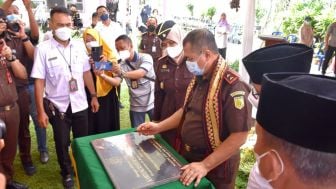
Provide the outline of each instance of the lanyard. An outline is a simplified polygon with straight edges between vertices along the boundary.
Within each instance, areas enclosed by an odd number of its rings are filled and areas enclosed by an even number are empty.
[[[68,62],[64,55],[59,49],[57,46],[56,48],[61,55],[68,66],[71,76],[72,77],[71,63],[72,55],[71,57],[72,52],[71,54],[72,50],[71,45],[70,47],[70,63]]]

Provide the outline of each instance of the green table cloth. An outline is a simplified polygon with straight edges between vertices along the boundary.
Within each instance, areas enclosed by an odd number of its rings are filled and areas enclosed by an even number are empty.
[[[90,142],[95,139],[113,136],[130,132],[134,132],[134,129],[127,129],[118,131],[111,132],[83,137],[75,139],[72,143],[72,152],[75,169],[77,170],[78,181],[81,189],[110,189],[114,188],[113,184],[103,166],[100,160],[92,146]],[[163,185],[154,187],[154,188],[158,189],[187,188],[194,188],[193,183],[187,187],[183,185],[180,181],[175,181]],[[188,162],[181,156],[171,147],[158,135],[154,137],[156,137],[161,144],[165,146],[168,150],[172,152],[176,158],[180,160],[184,165]],[[210,181],[205,178],[203,178],[197,188],[200,189],[214,189],[214,188]],[[131,180],[128,182],[132,182]]]

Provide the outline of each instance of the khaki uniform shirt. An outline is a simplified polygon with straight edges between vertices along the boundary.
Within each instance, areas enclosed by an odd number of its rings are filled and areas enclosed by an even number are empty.
[[[248,85],[241,81],[236,82],[232,84],[229,84],[225,81],[223,81],[222,94],[222,116],[221,114],[222,124],[220,134],[221,140],[223,141],[231,134],[237,132],[244,132],[249,130],[251,122],[251,105],[248,100],[247,97],[249,93],[249,89]],[[186,106],[186,110],[185,118],[181,130],[181,134],[182,142],[193,148],[200,149],[207,149],[207,140],[205,130],[204,110],[206,97],[209,91],[210,78],[206,78],[198,77],[196,82],[196,86],[192,95],[193,95],[190,101]],[[235,98],[243,95],[244,101],[244,106],[241,108],[236,107]]]
[[[142,36],[141,43],[140,41],[139,49],[144,53],[150,54],[152,56],[154,64],[156,64],[156,63],[161,56],[161,40],[154,34],[152,35],[148,33],[144,33]]]
[[[7,62],[6,60],[4,65],[0,60],[0,107],[6,106],[12,104],[17,101],[18,97],[14,80],[13,74],[11,69],[9,65],[11,64]],[[10,74],[10,76],[12,80],[12,84],[8,82],[7,74],[7,70]]]
[[[173,59],[167,56],[157,61],[157,67],[155,71],[156,74],[155,89],[154,114],[153,119],[157,121],[163,120],[168,117],[174,113],[183,106],[184,100],[186,93],[187,88],[190,82],[193,77],[193,74],[189,72],[186,66],[185,60],[184,58],[180,64],[175,63]]]

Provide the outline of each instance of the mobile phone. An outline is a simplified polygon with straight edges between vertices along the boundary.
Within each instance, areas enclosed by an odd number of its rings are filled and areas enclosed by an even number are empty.
[[[99,61],[103,51],[103,47],[101,46],[97,46],[99,47],[91,47],[91,53],[92,59],[96,62],[98,62]]]
[[[95,69],[99,70],[103,70],[110,71],[112,70],[112,62],[107,62],[109,61],[105,62],[97,62],[96,60],[95,65]]]

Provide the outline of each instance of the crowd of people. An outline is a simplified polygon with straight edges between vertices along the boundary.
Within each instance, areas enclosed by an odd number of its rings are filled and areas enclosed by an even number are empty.
[[[180,181],[185,185],[198,185],[203,177],[208,178],[217,189],[233,189],[240,161],[240,148],[245,142],[250,128],[254,126],[252,117],[256,119],[256,131],[258,138],[254,149],[257,160],[251,171],[247,189],[320,188],[334,188],[336,175],[335,127],[332,113],[336,106],[335,79],[323,76],[309,75],[313,54],[311,39],[302,39],[304,44],[281,44],[259,49],[246,56],[242,61],[251,78],[251,84],[244,83],[238,74],[226,63],[227,34],[232,30],[226,19],[226,13],[222,13],[214,34],[206,29],[194,29],[186,35],[173,20],[159,22],[155,15],[146,17],[139,48],[132,40],[111,15],[106,6],[99,6],[92,15],[92,24],[84,30],[81,40],[73,40],[74,18],[77,14],[74,6],[64,7],[54,7],[50,12],[50,36],[41,41],[37,24],[32,13],[31,0],[23,0],[29,19],[30,30],[26,31],[21,20],[16,22],[17,29],[8,20],[19,15],[19,10],[12,0],[6,0],[0,11],[0,76],[0,117],[6,126],[6,135],[0,141],[0,188],[15,189],[25,189],[29,187],[13,180],[14,172],[13,164],[18,145],[21,163],[26,174],[31,176],[37,172],[31,157],[31,136],[29,130],[29,115],[34,123],[41,163],[47,163],[49,159],[48,148],[46,142],[46,129],[50,123],[53,131],[57,158],[64,188],[74,188],[73,172],[68,149],[73,138],[120,130],[120,87],[122,80],[126,82],[129,92],[131,128],[144,135],[161,134],[166,141],[190,163],[181,168]],[[332,51],[333,38],[328,36],[328,48]],[[252,107],[257,108],[257,115],[252,115]],[[333,36],[333,25],[327,30]],[[151,122],[144,122],[147,114]]]

